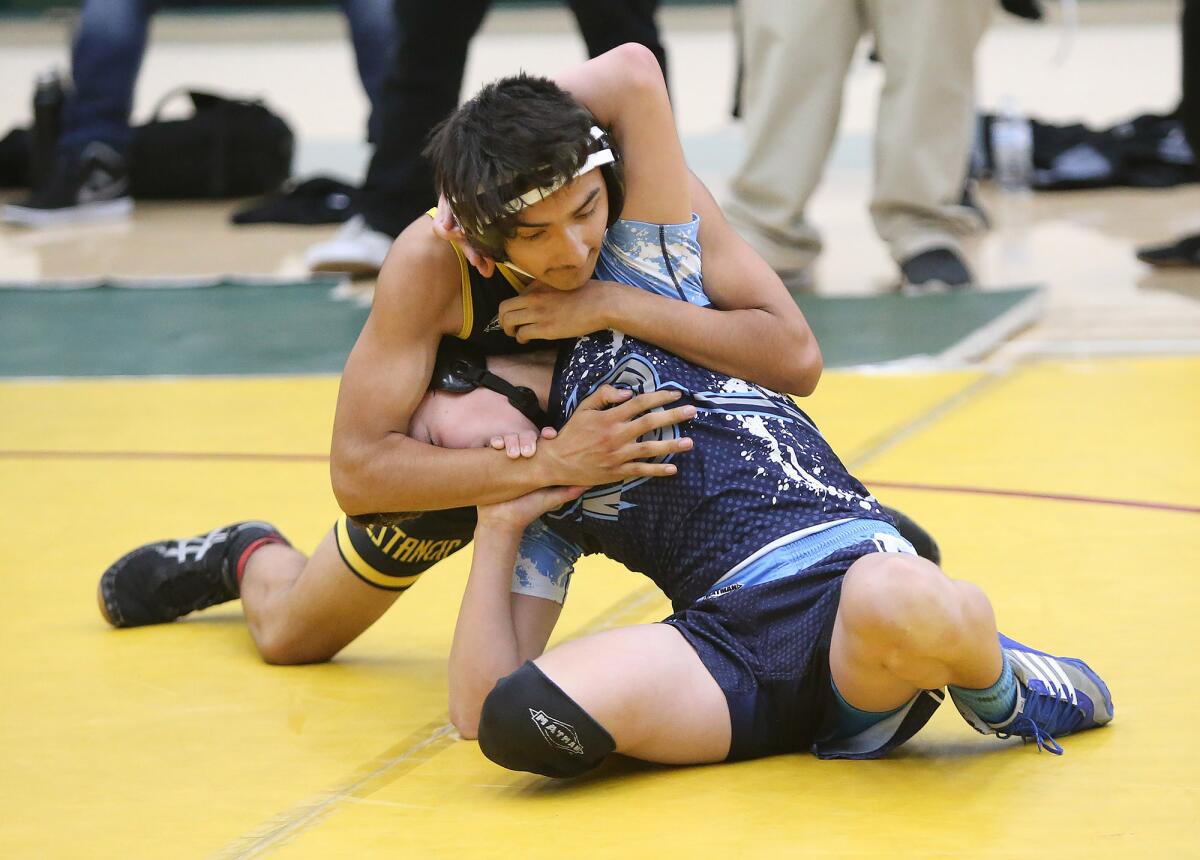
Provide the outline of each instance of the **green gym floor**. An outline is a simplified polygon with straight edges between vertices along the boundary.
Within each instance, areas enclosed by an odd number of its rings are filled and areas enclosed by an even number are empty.
[[[326,666],[272,668],[259,661],[235,602],[166,626],[113,632],[96,611],[95,584],[106,565],[137,544],[254,517],[271,520],[301,549],[311,550],[336,519],[326,462],[340,356],[361,314],[361,293],[310,286],[203,290],[0,291],[0,594],[1,716],[0,855],[6,858],[377,857],[1172,857],[1199,856],[1200,756],[1189,729],[1200,702],[1196,623],[1200,592],[1200,274],[1151,272],[1132,259],[1133,245],[1200,228],[1200,187],[986,199],[997,225],[971,252],[985,285],[1042,285],[1038,290],[988,289],[965,301],[907,305],[883,294],[890,270],[864,214],[870,172],[858,157],[878,72],[862,62],[852,75],[843,141],[813,212],[830,237],[817,277],[821,301],[801,297],[834,365],[804,404],[849,465],[881,498],[918,518],[939,538],[949,575],[974,581],[990,593],[1003,631],[1055,653],[1085,658],[1111,684],[1117,715],[1110,727],[1063,739],[1064,757],[973,733],[948,703],[913,741],[882,762],[820,762],[804,754],[709,768],[663,768],[613,758],[596,774],[566,783],[499,770],[448,726],[445,663],[468,560],[465,552],[429,572],[371,630]],[[998,23],[981,48],[983,98],[1013,86],[1036,113],[1109,121],[1176,98],[1178,69],[1171,3],[1088,3],[1067,64],[1047,72],[1058,32]],[[328,232],[285,227],[241,232],[224,224],[231,204],[141,206],[129,224],[36,234],[0,228],[0,282],[213,274],[294,276],[303,248]],[[684,70],[723,67],[732,56],[724,10],[664,14],[685,140],[717,187],[730,166],[711,155],[727,131]],[[556,638],[664,617],[668,602],[643,580],[613,563],[589,559],[578,572]],[[546,16],[534,68],[579,52],[566,22],[548,12],[495,15],[474,53],[468,84],[506,71],[532,15]],[[0,81],[24,80],[63,48],[31,23],[17,50],[0,49]],[[145,76],[155,82],[182,59],[214,74],[220,64],[166,24]],[[240,327],[251,312],[243,302],[277,305],[292,323],[262,322],[277,341]],[[308,39],[342,60],[340,36],[318,15]],[[914,337],[854,342],[889,322]],[[296,120],[322,140],[321,112],[311,107]],[[356,96],[350,69],[338,67],[345,93]],[[1014,70],[1013,51],[1032,59]]]

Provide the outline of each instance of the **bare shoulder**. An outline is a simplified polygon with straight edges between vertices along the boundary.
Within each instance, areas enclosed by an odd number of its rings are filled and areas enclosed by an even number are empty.
[[[371,317],[404,317],[408,325],[434,326],[438,332],[448,334],[458,331],[462,314],[461,295],[462,269],[457,253],[449,243],[437,237],[432,231],[432,219],[422,216],[407,227],[396,239],[379,274]]]

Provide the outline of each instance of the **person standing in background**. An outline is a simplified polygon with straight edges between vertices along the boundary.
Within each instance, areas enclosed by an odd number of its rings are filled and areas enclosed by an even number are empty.
[[[821,249],[820,236],[806,219],[805,209],[820,179],[838,127],[845,76],[862,33],[870,31],[885,72],[874,141],[874,189],[870,208],[875,227],[899,267],[903,285],[921,289],[940,283],[951,288],[964,288],[974,281],[958,240],[985,227],[980,212],[961,203],[974,127],[974,51],[990,19],[992,0],[741,0],[742,110],[747,148],[732,181],[732,197],[725,208],[733,224],[794,289],[811,283],[811,266]]]
[[[344,272],[365,278],[377,275],[396,235],[436,203],[431,167],[421,153],[430,130],[457,107],[470,43],[491,5],[491,0],[458,0],[452,4],[425,0],[395,0],[394,9],[401,33],[382,95],[383,125],[365,179],[355,201],[356,214],[329,239],[310,248],[305,260],[313,272]],[[651,49],[666,75],[666,58],[655,19],[659,0],[566,0],[580,27],[590,58],[623,44],[634,41]]]
[[[74,88],[65,105],[62,128],[50,176],[28,196],[4,208],[3,221],[33,227],[124,217],[132,211],[128,163],[133,136],[129,122],[135,86],[145,52],[151,16],[161,8],[185,8],[201,5],[190,0],[83,0],[73,46],[71,64]],[[372,107],[367,139],[378,142],[382,117],[378,108],[383,81],[396,38],[395,20],[388,0],[338,0],[349,24],[359,76]]]
[[[1182,40],[1182,95],[1177,114],[1182,124],[1188,143],[1200,166],[1200,0],[1184,0],[1181,22]],[[1141,248],[1137,253],[1138,259],[1153,266],[1164,268],[1200,266],[1200,232],[1180,238],[1171,244]]]

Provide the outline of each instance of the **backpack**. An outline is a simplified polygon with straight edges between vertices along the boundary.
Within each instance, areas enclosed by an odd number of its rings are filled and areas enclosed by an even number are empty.
[[[181,199],[237,197],[264,193],[278,188],[290,175],[295,140],[289,125],[260,101],[225,98],[216,94],[179,88],[166,94],[155,107],[151,121],[135,128],[130,154],[131,194],[138,199]],[[184,93],[191,99],[193,115],[184,119],[160,119],[163,109],[173,98]]]

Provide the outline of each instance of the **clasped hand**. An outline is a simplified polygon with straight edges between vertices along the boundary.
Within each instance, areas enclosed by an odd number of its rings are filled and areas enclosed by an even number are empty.
[[[519,295],[500,303],[498,319],[505,333],[522,344],[535,340],[556,340],[583,336],[610,327],[610,311],[621,285],[594,279],[571,291],[558,290],[536,281]]]
[[[506,334],[523,344],[536,339],[553,340],[582,336],[611,326],[611,309],[617,295],[625,286],[612,282],[591,280],[575,290],[557,290],[536,280],[520,295],[502,302],[499,308],[499,321]],[[495,261],[470,243],[443,195],[439,199],[433,230],[438,237],[455,245],[469,263],[484,277],[491,277],[495,271]]]
[[[664,408],[679,398],[679,391],[662,390],[636,395],[628,390],[605,384],[583,401],[560,433],[542,448],[548,465],[546,473],[550,486],[506,502],[480,507],[481,520],[493,526],[523,527],[546,511],[551,510],[580,495],[584,488],[639,477],[667,477],[677,473],[677,465],[667,462],[654,462],[673,454],[689,451],[693,444],[690,437],[652,438],[654,431],[690,420],[697,412],[693,405]]]

